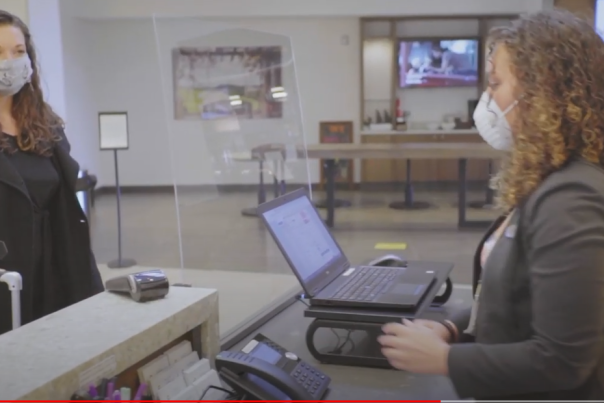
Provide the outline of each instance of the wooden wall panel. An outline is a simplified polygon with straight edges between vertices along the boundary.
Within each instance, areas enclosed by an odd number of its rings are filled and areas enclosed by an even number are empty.
[[[589,21],[593,24],[595,24],[595,16],[596,0],[554,0],[554,7],[568,10],[583,18],[587,19]]]
[[[361,183],[403,183],[406,179],[406,160],[362,159]],[[416,182],[449,182],[458,180],[458,162],[454,160],[413,160],[412,165],[412,180]],[[453,134],[447,135],[385,135],[369,135],[361,136],[361,143],[431,143],[435,142],[450,143],[465,143],[484,142],[478,134],[464,135]],[[468,160],[467,180],[485,180],[489,177],[487,160]]]

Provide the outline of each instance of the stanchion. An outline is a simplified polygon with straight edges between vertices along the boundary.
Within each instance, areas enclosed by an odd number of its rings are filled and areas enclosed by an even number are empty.
[[[132,259],[122,258],[122,239],[121,216],[121,190],[119,180],[118,154],[118,150],[114,149],[115,184],[117,211],[118,252],[118,258],[108,263],[108,267],[113,269],[116,268],[127,268],[137,265],[136,261]]]
[[[128,124],[128,117],[126,112],[111,112],[109,113],[99,113],[99,125],[100,147],[101,151],[108,150],[113,151],[114,156],[115,184],[117,208],[118,255],[117,259],[113,260],[108,263],[108,267],[113,269],[118,268],[128,268],[136,265],[136,260],[123,258],[122,253],[121,203],[121,191],[119,179],[118,150],[127,150],[129,147]]]

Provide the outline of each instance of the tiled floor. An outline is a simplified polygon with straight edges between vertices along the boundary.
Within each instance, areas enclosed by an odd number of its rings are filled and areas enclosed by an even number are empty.
[[[140,266],[168,268],[186,267],[183,272],[171,271],[171,276],[178,276],[177,280],[205,287],[218,287],[221,297],[221,321],[228,327],[264,308],[295,284],[288,266],[260,221],[240,214],[242,208],[253,206],[255,201],[254,193],[215,193],[210,196],[190,194],[180,197],[179,206],[183,259],[181,263],[174,196],[165,194],[127,194],[122,196],[123,257],[135,258]],[[459,231],[456,226],[457,211],[453,204],[456,198],[454,193],[436,193],[418,194],[415,198],[432,202],[438,207],[421,211],[399,211],[388,209],[388,202],[399,199],[399,194],[370,192],[338,192],[338,197],[353,201],[353,207],[337,210],[335,227],[332,232],[353,264],[360,263],[378,255],[390,252],[374,250],[376,243],[407,243],[407,250],[391,252],[402,254],[409,260],[429,260],[454,262],[453,281],[459,284],[468,284],[471,280],[471,263],[475,248],[481,236],[481,231]],[[107,195],[97,198],[91,220],[94,250],[99,263],[105,263],[117,257],[116,205],[114,196]],[[492,211],[468,210],[468,219],[492,219],[496,214]],[[121,271],[102,268],[105,277]],[[477,192],[472,199],[479,200],[484,196]],[[321,194],[315,194],[315,199],[320,199]],[[214,271],[232,273],[224,275]]]

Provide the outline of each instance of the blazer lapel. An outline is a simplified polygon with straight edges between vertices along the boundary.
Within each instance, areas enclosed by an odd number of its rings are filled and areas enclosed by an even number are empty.
[[[483,237],[479,243],[474,256],[473,267],[473,294],[475,294],[479,282],[481,277],[482,272],[481,257],[483,245],[491,235],[505,220],[507,216],[506,215],[502,215],[496,218],[485,233]]]
[[[5,184],[18,190],[29,199],[29,193],[24,182],[18,172],[14,168],[4,153],[0,152],[0,182]]]

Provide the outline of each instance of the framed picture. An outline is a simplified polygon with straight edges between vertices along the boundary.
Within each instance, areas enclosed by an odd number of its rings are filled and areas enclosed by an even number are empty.
[[[99,140],[100,150],[124,150],[129,148],[128,117],[127,112],[102,112],[98,114],[99,122]]]
[[[174,112],[176,120],[214,120],[235,116],[239,119],[268,119],[283,118],[283,102],[287,96],[282,80],[282,49],[278,46],[265,46],[263,47],[180,47],[172,50],[172,63],[174,90]]]
[[[353,143],[354,134],[352,121],[335,121],[333,122],[320,122],[319,126],[320,136],[319,135],[320,143],[343,144]],[[354,160],[336,160],[336,170],[335,183],[348,183],[349,189],[354,189]],[[320,189],[324,188],[326,180],[323,161],[321,161],[321,168]]]

